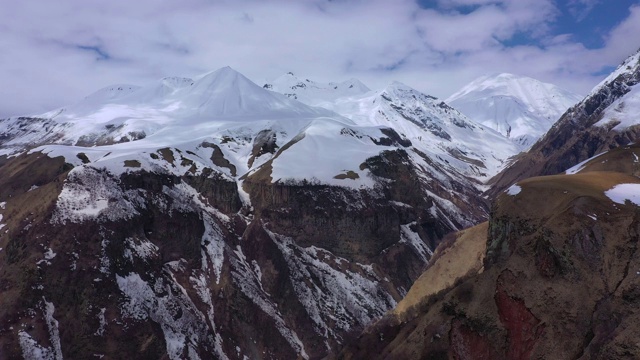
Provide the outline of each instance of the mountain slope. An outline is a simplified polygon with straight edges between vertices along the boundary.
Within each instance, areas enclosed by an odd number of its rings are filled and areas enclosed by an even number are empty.
[[[604,151],[637,141],[640,130],[634,114],[638,113],[637,86],[640,81],[640,53],[636,53],[624,61],[617,70],[596,86],[588,96],[566,112],[562,116],[546,135],[527,152],[521,155],[508,167],[490,181],[494,185],[491,193],[496,194],[521,179],[534,176],[557,174],[582,161]]]
[[[570,107],[583,98],[551,84],[541,82],[531,78],[504,73],[494,76],[484,76],[473,81],[444,101],[459,110],[470,118],[507,136],[524,150],[530,148],[540,137],[546,133],[560,116]]]
[[[412,146],[428,156],[431,162],[437,164],[441,173],[454,173],[454,177],[467,177],[483,181],[497,173],[504,165],[507,159],[518,152],[518,147],[513,145],[503,136],[469,119],[437,98],[424,94],[401,83],[395,81],[382,90],[369,91],[355,79],[342,83],[330,83],[331,86],[319,84],[307,79],[301,80],[291,74],[279,78],[274,84],[266,84],[266,88],[291,96],[295,96],[303,102],[320,106],[350,119],[356,124],[363,126],[381,126],[393,128],[397,133],[411,141]]]

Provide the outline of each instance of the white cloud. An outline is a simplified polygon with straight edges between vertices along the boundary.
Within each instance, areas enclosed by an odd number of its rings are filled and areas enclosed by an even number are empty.
[[[260,83],[289,71],[320,81],[359,78],[373,88],[382,87],[392,80],[399,80],[433,95],[444,97],[481,74],[507,71],[535,77],[584,93],[600,80],[590,75],[605,65],[615,65],[640,45],[630,43],[640,29],[640,10],[634,6],[630,16],[608,35],[605,49],[588,50],[565,34],[551,34],[550,26],[559,13],[552,0],[456,0],[437,10],[422,9],[412,0],[383,1],[348,0],[260,1],[184,0],[179,2],[133,1],[116,0],[106,1],[64,0],[55,2],[0,0],[0,80],[0,116],[40,113],[75,101],[101,87],[114,83],[145,84],[169,75],[192,76],[229,65]],[[505,46],[504,42],[517,37],[531,38],[544,45]],[[458,5],[473,6],[464,13],[457,10]]]

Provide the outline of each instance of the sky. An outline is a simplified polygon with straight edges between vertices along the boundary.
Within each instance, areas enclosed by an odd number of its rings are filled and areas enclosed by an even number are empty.
[[[229,65],[260,85],[290,71],[301,77],[323,82],[357,78],[373,89],[381,89],[395,79],[430,95],[445,98],[478,76],[506,72],[532,77],[584,95],[627,57],[640,48],[640,0],[276,0],[36,0],[28,1],[0,0],[0,118],[15,115],[34,115],[74,103],[98,89],[113,84],[147,85],[167,76],[193,77]]]

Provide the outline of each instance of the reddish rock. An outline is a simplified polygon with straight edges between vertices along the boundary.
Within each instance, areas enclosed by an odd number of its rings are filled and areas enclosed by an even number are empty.
[[[515,360],[523,359],[530,359],[532,351],[542,335],[544,331],[544,326],[538,318],[536,318],[526,306],[523,300],[511,297],[506,290],[505,277],[511,281],[514,277],[509,271],[507,276],[502,276],[498,281],[495,297],[496,306],[497,306],[500,320],[507,331],[508,339],[507,358]]]
[[[455,319],[452,323],[452,327],[450,333],[451,352],[450,356],[454,359],[459,360],[488,360],[501,358],[487,338],[474,331],[469,327],[460,319]]]

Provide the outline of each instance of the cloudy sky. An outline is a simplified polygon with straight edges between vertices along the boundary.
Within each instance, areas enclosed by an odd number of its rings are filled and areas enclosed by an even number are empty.
[[[478,76],[502,72],[520,74],[551,82],[584,95],[622,60],[640,47],[640,0],[271,0],[38,0],[28,1],[0,0],[0,117],[41,113],[76,101],[101,87],[116,83],[144,85],[166,76],[193,76],[228,65],[260,84],[291,71],[300,76],[318,81],[341,81],[355,76],[372,88],[381,88],[395,79],[429,94],[444,98]]]

